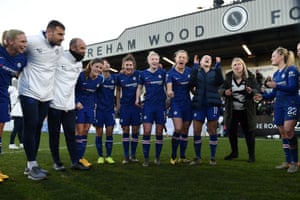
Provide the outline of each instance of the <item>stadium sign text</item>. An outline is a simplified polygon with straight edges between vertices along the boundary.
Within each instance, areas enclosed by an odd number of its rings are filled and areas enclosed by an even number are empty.
[[[85,58],[87,60],[98,57],[104,57],[117,55],[137,51],[141,51],[147,49],[155,48],[183,43],[190,42],[202,39],[207,39],[214,34],[214,38],[225,34],[220,30],[214,33],[211,32],[210,24],[202,23],[198,24],[188,24],[184,27],[171,26],[171,30],[165,29],[160,30],[156,27],[155,29],[148,27],[146,28],[159,31],[154,32],[148,31],[143,31],[143,27],[138,27],[142,30],[133,30],[134,34],[124,34],[118,39],[100,43],[90,46],[87,51]],[[233,6],[225,11],[221,20],[221,25],[228,33],[232,32],[241,31],[243,28],[246,31],[252,31],[246,25],[249,23],[250,14],[248,13],[247,9],[240,6]],[[269,11],[270,27],[281,24],[283,20],[287,18],[292,21],[300,21],[300,6],[290,6],[292,7],[286,10],[280,9],[270,9]],[[217,26],[215,30],[219,30]]]

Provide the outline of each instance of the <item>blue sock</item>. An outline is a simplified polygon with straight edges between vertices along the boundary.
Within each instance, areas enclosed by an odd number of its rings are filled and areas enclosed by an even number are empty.
[[[284,153],[285,157],[285,161],[288,163],[291,163],[292,159],[291,161],[291,156],[289,148],[289,140],[287,138],[283,138],[282,141],[282,146]]]
[[[177,156],[177,149],[179,144],[180,134],[175,132],[174,131],[172,138],[172,143],[171,141],[172,145],[172,156],[171,154],[172,159],[175,159]]]
[[[138,143],[138,133],[132,133],[131,149],[131,157],[135,158],[136,156],[136,151]]]
[[[87,135],[83,135],[82,138],[82,150],[81,154],[82,156],[80,157],[84,157],[85,152],[87,144]]]
[[[185,154],[188,142],[188,135],[186,134],[181,134],[180,143],[180,158],[185,158]]]
[[[124,157],[127,158],[129,158],[129,134],[123,134],[122,137],[122,141],[124,153]]]
[[[145,159],[149,159],[150,143],[151,143],[150,138],[152,136],[145,136],[144,134],[142,144],[144,157]]]
[[[157,135],[156,138],[155,147],[156,151],[155,156],[156,158],[160,158],[161,151],[163,146],[163,135]]]
[[[210,135],[210,151],[211,159],[215,159],[217,144],[217,139],[218,141],[217,135]]]
[[[194,136],[194,147],[196,158],[201,159],[201,149],[202,143],[201,136]]]
[[[112,153],[113,143],[113,136],[107,136],[106,139],[106,144],[105,142],[106,148],[106,157],[110,157]]]
[[[77,152],[78,158],[79,159],[83,158],[82,157],[82,153],[81,155],[83,145],[82,144],[82,136],[78,135],[76,135]]]
[[[291,158],[292,163],[298,163],[298,141],[296,135],[294,135],[293,138],[289,139],[289,146]]]
[[[98,153],[99,158],[100,157],[103,157],[102,142],[102,136],[96,136],[95,139],[95,143],[96,149]]]

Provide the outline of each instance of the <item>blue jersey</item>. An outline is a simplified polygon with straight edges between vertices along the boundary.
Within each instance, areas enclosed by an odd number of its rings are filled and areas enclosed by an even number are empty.
[[[109,77],[105,78],[103,83],[99,88],[97,91],[96,96],[97,94],[97,110],[102,111],[114,111],[115,99],[115,89],[117,78],[117,76],[113,74],[112,73]]]
[[[83,110],[88,109],[93,109],[95,108],[96,100],[96,91],[100,86],[103,83],[104,79],[102,75],[100,75],[95,79],[91,79],[89,76],[86,80],[85,75],[85,71],[81,72],[79,76],[76,84],[76,88],[75,93],[76,103],[80,102],[83,106]]]
[[[9,99],[8,88],[11,83],[11,78],[16,77],[19,72],[26,66],[27,62],[27,60],[25,54],[19,54],[15,56],[13,56],[9,55],[5,48],[3,48],[0,44],[0,103],[9,103]]]
[[[165,105],[166,98],[165,87],[165,80],[166,74],[165,70],[159,68],[154,72],[152,72],[148,69],[141,72],[140,82],[139,83],[140,85],[144,85],[145,89],[145,95],[144,100],[145,98],[144,104],[147,105],[153,106],[158,105]]]
[[[276,97],[276,100],[274,106],[286,106],[297,105],[299,104],[298,87],[298,81],[299,73],[298,69],[294,66],[290,66],[280,70],[282,71],[278,70],[274,73],[273,77],[273,81],[277,82],[276,83],[276,88],[273,88],[271,93],[267,94],[265,94],[262,96],[266,99],[271,99]]]
[[[117,78],[117,85],[121,87],[122,90],[121,94],[122,94],[120,102],[121,105],[135,105],[136,93],[137,87],[140,77],[140,72],[136,70],[132,75],[119,74]]]
[[[184,72],[182,73],[178,72],[174,67],[167,72],[166,80],[167,84],[170,83],[172,83],[172,88],[174,93],[174,97],[172,98],[171,99],[171,108],[172,106],[172,105],[183,106],[190,105],[191,103],[191,99],[189,91],[189,82],[190,78],[191,68],[190,68],[186,66]]]

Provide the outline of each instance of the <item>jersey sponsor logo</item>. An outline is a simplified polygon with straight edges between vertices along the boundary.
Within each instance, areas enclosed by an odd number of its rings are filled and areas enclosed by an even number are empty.
[[[103,87],[109,89],[113,90],[115,87],[114,85],[103,85]]]
[[[132,83],[128,84],[125,84],[125,87],[136,87],[137,85],[137,83]]]

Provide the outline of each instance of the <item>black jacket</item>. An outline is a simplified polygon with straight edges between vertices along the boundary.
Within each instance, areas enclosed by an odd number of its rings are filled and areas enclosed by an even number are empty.
[[[192,70],[191,74],[190,83],[189,81],[191,91],[194,95],[192,99],[192,107],[194,110],[198,110],[202,107],[204,102],[201,101],[205,100],[205,105],[208,106],[221,106],[221,100],[220,96],[218,92],[219,87],[224,81],[224,80],[220,65],[218,62],[217,65],[213,67],[211,67],[209,71],[207,73],[201,68],[194,66],[193,70]]]

